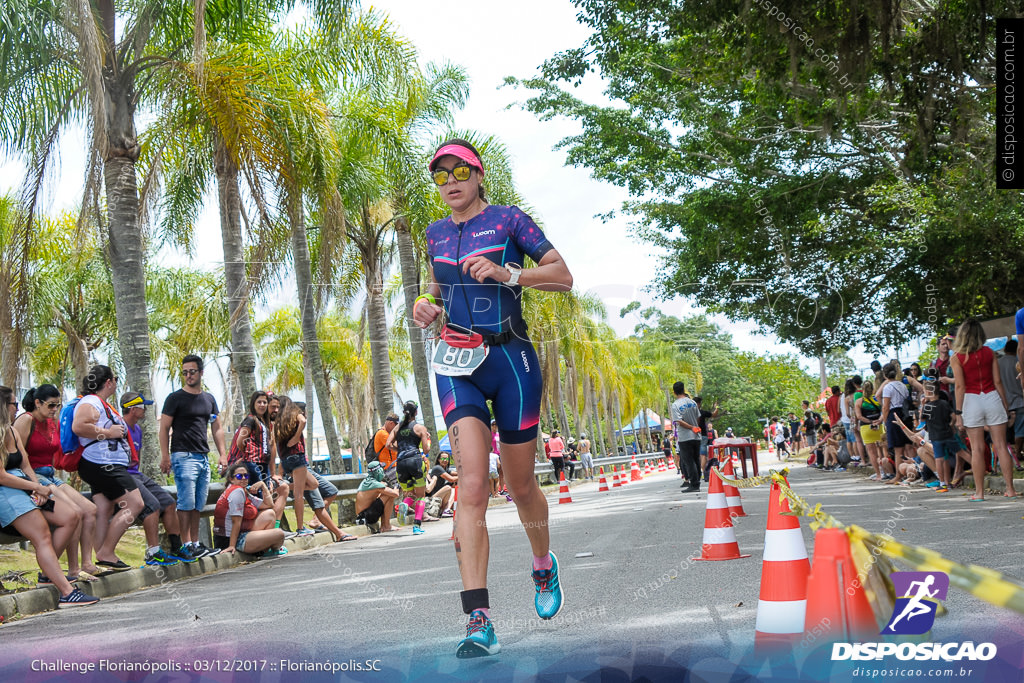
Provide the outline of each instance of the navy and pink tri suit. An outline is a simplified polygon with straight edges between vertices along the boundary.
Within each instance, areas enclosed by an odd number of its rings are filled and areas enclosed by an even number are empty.
[[[523,443],[536,439],[542,388],[542,380],[538,357],[528,337],[521,306],[522,287],[511,287],[490,278],[481,283],[461,271],[466,259],[482,255],[502,266],[508,263],[522,264],[524,255],[538,262],[553,247],[533,220],[517,207],[488,205],[481,213],[462,224],[456,224],[450,216],[427,227],[428,254],[450,324],[483,334],[490,347],[489,356],[472,375],[463,377],[435,376],[446,425],[450,428],[457,420],[467,416],[476,417],[489,426],[491,420],[486,401],[491,400],[502,443]]]

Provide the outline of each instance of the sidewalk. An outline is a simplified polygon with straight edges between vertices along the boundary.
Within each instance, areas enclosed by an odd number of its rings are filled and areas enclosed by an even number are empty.
[[[169,566],[145,566],[102,576],[95,582],[72,582],[76,587],[101,599],[133,592],[185,579],[204,575],[259,561],[273,561],[278,558],[261,560],[251,555],[237,552],[231,555],[223,553],[214,556],[202,558],[193,563],[180,563]],[[4,623],[18,617],[37,614],[57,609],[58,591],[54,586],[45,586],[0,596],[0,618]],[[333,536],[329,533],[317,533],[311,536],[290,538],[284,542],[289,554],[309,550],[333,543]],[[367,537],[373,535],[364,524],[342,527],[342,532],[361,537]],[[489,500],[488,507],[509,504],[503,496]],[[544,494],[557,493],[560,488],[556,485],[541,487]],[[569,483],[572,487],[587,482],[577,480]]]

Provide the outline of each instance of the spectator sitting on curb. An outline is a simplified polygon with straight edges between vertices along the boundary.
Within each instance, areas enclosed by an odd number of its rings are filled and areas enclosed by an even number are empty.
[[[197,559],[190,553],[183,552],[179,529],[179,519],[174,498],[158,484],[139,470],[139,453],[142,447],[142,429],[138,422],[146,415],[146,406],[154,404],[137,392],[125,392],[120,399],[123,420],[127,428],[131,446],[130,459],[127,471],[135,479],[144,504],[139,516],[144,530],[147,547],[144,561],[148,565],[172,565],[180,561],[193,562]],[[172,552],[168,554],[162,550],[159,537],[159,524],[162,519]]]
[[[427,476],[427,496],[440,501],[440,517],[449,517],[453,516],[452,508],[454,503],[453,486],[457,485],[458,480],[457,476],[449,473],[448,468],[450,464],[450,455],[445,452],[441,452],[435,461],[435,465],[431,469]]]
[[[387,487],[384,482],[385,476],[385,470],[378,461],[373,461],[367,464],[367,475],[357,489],[355,508],[357,518],[362,518],[369,528],[376,533],[372,526],[380,522],[379,533],[395,531],[390,521],[394,510],[394,504],[399,495],[398,489]]]
[[[250,486],[248,469],[243,461],[227,467],[226,478],[226,488],[217,501],[214,516],[214,546],[230,554],[238,551],[254,555],[265,550],[267,555],[274,556],[279,555],[285,539],[285,532],[279,528],[274,528],[276,513],[271,502],[273,498],[265,482],[259,481]],[[252,495],[257,491],[264,493],[262,499]]]

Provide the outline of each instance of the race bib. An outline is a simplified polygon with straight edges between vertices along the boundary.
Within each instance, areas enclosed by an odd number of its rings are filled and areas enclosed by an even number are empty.
[[[432,365],[435,372],[445,376],[467,376],[472,374],[485,360],[489,352],[489,347],[484,344],[470,348],[460,348],[452,346],[440,338],[437,342],[433,355]]]

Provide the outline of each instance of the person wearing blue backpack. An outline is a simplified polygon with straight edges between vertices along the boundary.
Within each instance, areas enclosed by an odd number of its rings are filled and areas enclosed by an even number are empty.
[[[127,471],[130,460],[130,446],[127,441],[128,431],[124,422],[107,403],[116,390],[117,381],[108,365],[94,365],[89,371],[83,383],[83,396],[75,406],[72,429],[79,439],[82,450],[78,470],[83,481],[90,485],[97,508],[96,562],[99,566],[118,571],[132,568],[116,556],[116,546],[125,532],[143,509],[144,503],[136,482]]]

